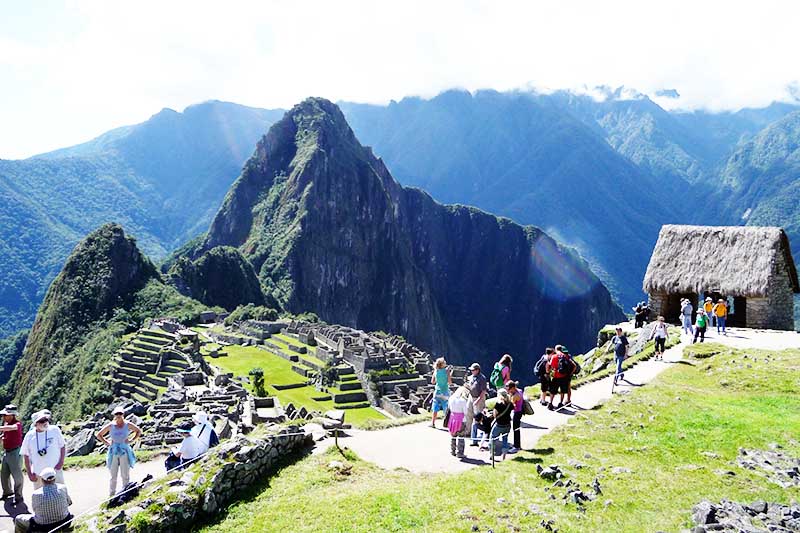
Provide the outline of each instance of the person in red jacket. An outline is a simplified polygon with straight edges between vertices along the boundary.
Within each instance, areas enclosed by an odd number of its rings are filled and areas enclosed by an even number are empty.
[[[0,472],[0,480],[2,484],[2,499],[6,500],[13,497],[15,506],[23,502],[23,494],[24,476],[22,470],[22,461],[20,450],[24,436],[21,421],[18,420],[18,411],[16,405],[7,405],[0,413],[3,418],[3,424],[0,428],[0,433],[3,441],[4,455]],[[14,481],[13,490],[11,484],[11,477]]]

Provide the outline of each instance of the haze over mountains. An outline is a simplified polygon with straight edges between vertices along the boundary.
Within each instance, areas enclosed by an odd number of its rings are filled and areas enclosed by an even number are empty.
[[[796,253],[798,249],[798,107],[787,103],[726,113],[668,112],[645,97],[626,99],[610,90],[604,102],[562,91],[547,95],[512,93],[449,91],[429,100],[410,98],[385,106],[340,104],[359,141],[371,147],[401,184],[422,187],[438,201],[470,204],[525,224],[535,224],[565,244],[575,246],[625,307],[641,298],[641,278],[661,223],[779,224],[787,228]],[[0,161],[0,336],[30,324],[48,286],[76,242],[102,222],[117,221],[155,258],[163,257],[206,228],[258,139],[283,113],[215,102],[188,107],[182,114],[166,109],[142,124],[114,130],[89,143],[20,161]]]

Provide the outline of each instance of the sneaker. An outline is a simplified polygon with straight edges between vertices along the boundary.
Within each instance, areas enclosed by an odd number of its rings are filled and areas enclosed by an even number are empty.
[[[455,456],[460,459],[464,459],[466,457],[464,453],[460,453]]]
[[[556,410],[558,410],[564,407],[564,404],[563,403],[559,403],[557,407],[556,406]]]
[[[552,411],[553,409],[554,411],[554,408],[552,404],[548,404],[547,407],[547,409]]]
[[[479,446],[478,442],[474,442],[470,443],[471,448],[472,447],[476,447]]]
[[[572,406],[572,402],[568,400],[565,404],[564,402],[564,407],[570,407]]]
[[[7,494],[9,495],[2,495],[2,498],[1,496],[0,500],[4,501],[13,497],[15,495],[11,494]]]
[[[518,452],[520,450],[517,448],[512,446],[512,447],[507,450],[507,453],[510,454],[514,454]]]

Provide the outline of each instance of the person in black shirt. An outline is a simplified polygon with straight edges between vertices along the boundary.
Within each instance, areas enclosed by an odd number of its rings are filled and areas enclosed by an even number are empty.
[[[494,407],[494,413],[495,421],[490,436],[494,445],[493,449],[495,455],[505,454],[508,448],[508,438],[511,428],[511,419],[513,411],[513,405],[506,390],[502,389],[498,392],[497,401]]]

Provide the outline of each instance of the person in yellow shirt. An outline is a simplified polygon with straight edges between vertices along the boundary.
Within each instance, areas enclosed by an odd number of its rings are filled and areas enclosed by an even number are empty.
[[[713,315],[713,301],[711,297],[707,297],[705,300],[703,307],[708,321],[711,322]],[[707,324],[710,325],[712,324]]]
[[[720,329],[723,335],[727,335],[726,330],[727,306],[724,299],[719,299],[717,303],[713,307],[713,314],[716,318],[717,330],[718,334],[720,333]]]

